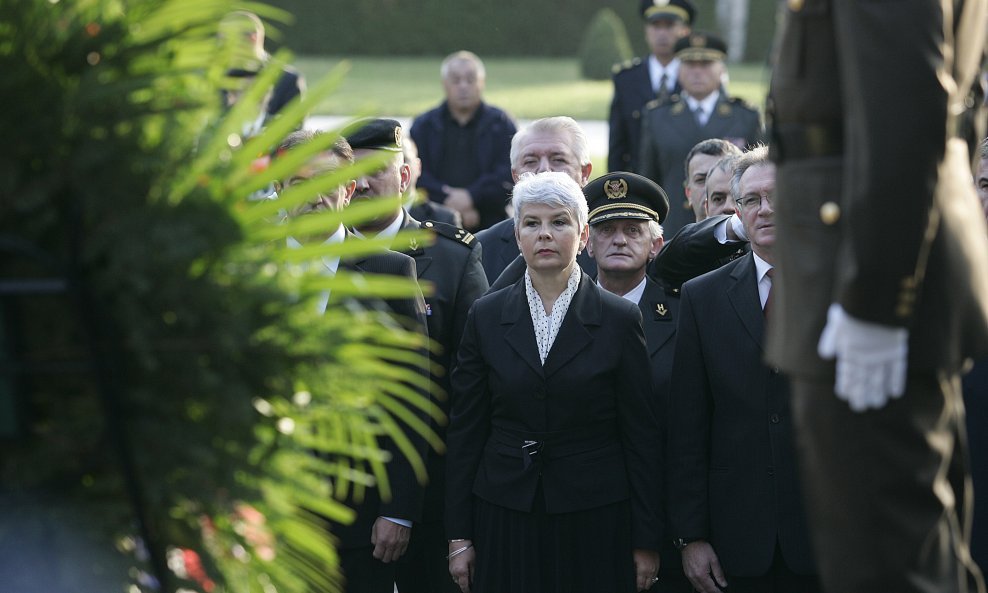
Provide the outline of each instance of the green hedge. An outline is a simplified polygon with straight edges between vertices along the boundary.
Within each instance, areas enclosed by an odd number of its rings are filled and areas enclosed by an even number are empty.
[[[646,52],[637,0],[503,0],[499,2],[484,0],[431,0],[424,2],[389,0],[271,0],[271,4],[285,9],[296,16],[293,24],[278,26],[269,49],[282,43],[298,54],[355,55],[444,55],[460,49],[469,49],[483,56],[577,56],[583,34],[595,13],[602,8],[612,8],[625,24],[635,53],[640,55]],[[760,61],[767,57],[774,26],[775,0],[751,0],[747,60]],[[715,0],[695,0],[699,13],[697,27],[706,30],[716,29]]]
[[[605,8],[597,12],[587,29],[579,53],[580,67],[583,78],[593,80],[606,80],[610,78],[613,65],[632,58],[632,49],[623,23],[613,10]]]

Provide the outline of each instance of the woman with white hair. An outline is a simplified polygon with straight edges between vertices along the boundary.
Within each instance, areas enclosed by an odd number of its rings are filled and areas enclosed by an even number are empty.
[[[657,424],[648,402],[651,388],[648,361],[638,306],[599,288],[576,264],[576,256],[588,240],[587,203],[578,183],[562,172],[523,176],[513,191],[516,240],[526,264],[525,276],[510,286],[479,299],[470,310],[452,377],[452,405],[447,440],[446,524],[451,575],[463,592],[531,593],[632,592],[651,587],[659,567],[660,519],[657,511],[661,452]]]

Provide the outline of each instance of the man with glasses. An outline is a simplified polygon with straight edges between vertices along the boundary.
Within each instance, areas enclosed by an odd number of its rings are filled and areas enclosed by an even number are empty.
[[[738,158],[731,189],[752,252],[714,271],[682,285],[670,398],[668,473],[670,518],[677,545],[682,551],[683,569],[694,588],[702,593],[716,593],[728,586],[730,591],[769,593],[801,593],[819,591],[809,542],[795,462],[787,382],[777,371],[762,362],[766,317],[770,315],[773,267],[775,166],[767,158],[767,147],[758,147]]]

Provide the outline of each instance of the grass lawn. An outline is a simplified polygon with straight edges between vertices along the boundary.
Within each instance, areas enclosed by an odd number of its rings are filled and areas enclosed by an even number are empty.
[[[611,81],[589,81],[580,79],[578,62],[574,59],[540,58],[489,58],[484,60],[487,70],[487,89],[484,97],[490,103],[505,109],[518,119],[530,119],[554,115],[568,115],[577,119],[606,120],[612,93]],[[341,115],[370,110],[381,115],[414,116],[438,104],[444,96],[438,75],[442,57],[350,57],[351,70],[342,89],[317,106],[316,114]],[[768,75],[763,64],[738,64],[730,66],[731,80],[729,88],[732,95],[740,96],[760,109],[763,105]],[[299,56],[294,63],[311,83],[320,78],[341,61],[340,57],[322,56]]]

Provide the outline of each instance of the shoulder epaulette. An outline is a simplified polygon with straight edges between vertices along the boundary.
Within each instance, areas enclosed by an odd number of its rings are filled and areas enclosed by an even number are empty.
[[[477,244],[476,237],[468,231],[451,224],[435,221],[426,221],[422,223],[422,227],[435,231],[438,235],[454,241],[473,249]]]
[[[627,60],[623,62],[614,64],[612,68],[612,73],[617,74],[624,71],[632,68],[641,64],[642,62],[641,57],[635,57],[635,58]]]
[[[733,104],[746,109],[754,111],[758,111],[755,107],[746,101],[742,98],[738,97],[729,97],[728,101]]]

